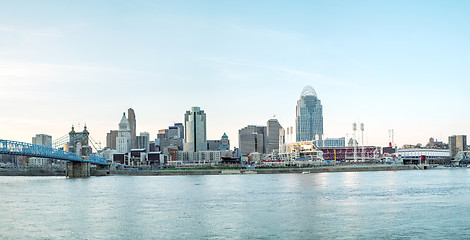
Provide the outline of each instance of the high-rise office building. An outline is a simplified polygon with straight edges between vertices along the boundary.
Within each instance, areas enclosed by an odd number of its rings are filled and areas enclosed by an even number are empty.
[[[266,149],[266,153],[272,153],[273,151],[277,152],[279,151],[280,137],[280,130],[283,129],[277,119],[269,119],[267,123],[267,138]]]
[[[145,149],[147,153],[148,151],[149,153],[150,145],[150,134],[147,132],[142,132],[141,131],[140,136],[136,136],[136,148],[139,149]]]
[[[207,150],[206,127],[206,115],[203,110],[200,109],[200,107],[192,107],[191,110],[186,112],[185,117],[185,131],[184,152],[194,152],[203,151]]]
[[[106,146],[107,148],[115,150],[116,148],[116,139],[118,135],[119,131],[117,130],[111,130],[109,131],[111,132],[107,133],[106,142]]]
[[[36,134],[36,136],[34,137],[32,137],[32,144],[38,145],[42,145],[51,146],[52,144],[52,138],[50,135],[42,134]],[[28,165],[31,166],[38,166],[43,167],[49,165],[50,161],[46,158],[42,158],[30,157],[28,160]]]
[[[302,91],[300,98],[297,102],[296,111],[296,142],[305,141],[310,141],[319,140],[321,146],[323,131],[323,117],[321,101],[319,100],[315,91],[311,86],[306,86]]]
[[[247,156],[251,153],[256,152],[261,153],[261,154],[266,152],[266,126],[262,126],[248,125],[248,126],[239,130],[239,148],[243,156]]]
[[[131,137],[131,147],[132,149],[136,147],[136,118],[134,110],[131,108],[129,108],[128,111],[128,118],[129,126]]]
[[[452,135],[454,136],[449,136],[449,142],[448,144],[450,157],[453,158],[454,158],[459,151],[466,151],[467,149],[467,136],[465,135]]]
[[[44,134],[36,134],[36,136],[34,137],[32,137],[32,144],[39,145],[47,145],[51,146],[52,144],[52,137],[48,135]]]
[[[118,136],[116,139],[116,149],[118,153],[126,153],[130,152],[131,148],[131,132],[129,127],[129,123],[125,115],[125,113],[123,113],[123,115],[119,124],[119,129]]]

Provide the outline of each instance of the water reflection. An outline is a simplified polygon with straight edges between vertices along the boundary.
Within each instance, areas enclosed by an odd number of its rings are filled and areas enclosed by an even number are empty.
[[[470,211],[469,171],[465,169],[455,170],[379,172],[358,172],[306,174],[202,176],[115,176],[87,179],[0,177],[0,211],[3,216],[0,220],[0,239],[60,239],[65,238],[86,239],[209,239],[213,238],[262,239],[369,238],[444,238],[448,236],[459,239],[469,238],[466,223],[470,222],[470,218],[466,212]]]

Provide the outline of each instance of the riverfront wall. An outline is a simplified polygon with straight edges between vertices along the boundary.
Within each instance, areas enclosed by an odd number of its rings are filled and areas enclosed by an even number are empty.
[[[297,173],[302,173],[306,171],[310,173],[335,172],[348,172],[371,171],[386,171],[409,170],[415,169],[415,165],[373,165],[361,166],[339,166],[325,167],[303,168],[272,168],[249,170],[239,170],[233,169],[229,170],[217,169],[205,169],[199,170],[195,169],[175,170],[165,170],[143,171],[129,171],[125,170],[119,171],[112,171],[109,173],[116,175],[138,175],[142,176],[159,175],[213,175],[236,174],[274,174]]]
[[[120,170],[114,170],[95,168],[90,168],[88,176],[126,175],[146,176],[157,175],[215,175],[238,174],[275,174],[296,173],[300,173],[307,171],[311,173],[334,172],[348,172],[371,171],[388,171],[409,170],[416,169],[415,165],[361,165],[353,166],[349,165],[347,166],[335,166],[325,167],[303,168],[270,168],[249,170],[243,169],[192,169],[170,170],[156,170],[142,171]],[[68,176],[63,169],[24,168],[12,168],[8,169],[0,168],[0,176]],[[81,171],[86,171],[82,167]]]

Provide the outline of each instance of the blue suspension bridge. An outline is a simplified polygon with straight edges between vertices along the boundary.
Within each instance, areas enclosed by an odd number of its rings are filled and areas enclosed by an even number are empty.
[[[110,165],[105,158],[91,153],[88,144],[90,137],[85,125],[83,132],[75,132],[72,125],[72,131],[67,135],[60,138],[50,145],[39,145],[16,141],[0,139],[0,154],[6,154],[16,156],[20,156],[46,158],[67,161],[66,175],[69,177],[86,177],[90,176],[90,164],[96,165],[103,168]],[[59,148],[65,144],[69,145],[69,151],[65,151]],[[96,150],[97,150],[93,142],[92,143]]]
[[[34,144],[16,141],[0,139],[0,154],[16,155],[21,156],[33,157],[44,158],[48,158],[67,161],[86,162],[97,165],[109,165],[106,159],[93,154],[90,154],[87,159],[73,152],[68,152],[57,148],[53,148],[49,145],[36,145]]]

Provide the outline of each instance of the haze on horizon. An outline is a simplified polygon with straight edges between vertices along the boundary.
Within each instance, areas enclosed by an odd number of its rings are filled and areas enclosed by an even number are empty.
[[[294,125],[296,101],[305,85],[312,85],[322,102],[325,137],[341,137],[352,134],[352,122],[365,122],[365,142],[370,145],[387,146],[389,129],[394,129],[396,145],[426,143],[430,137],[446,142],[450,134],[469,134],[470,48],[470,1],[300,1],[295,3],[287,1],[117,1],[2,1],[0,13],[0,138],[29,142],[36,133],[52,134],[53,140],[68,133],[71,126],[86,123],[93,138],[105,144],[106,133],[116,128],[123,113],[131,106],[136,112],[137,133],[147,131],[153,140],[158,130],[184,120],[184,113],[193,106],[200,106],[207,114],[208,139],[219,139],[226,131],[232,146],[238,146],[238,130],[248,125],[264,125],[274,115],[284,128]]]

